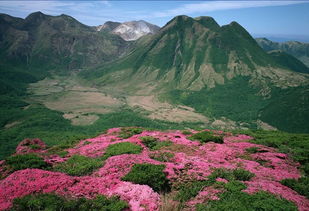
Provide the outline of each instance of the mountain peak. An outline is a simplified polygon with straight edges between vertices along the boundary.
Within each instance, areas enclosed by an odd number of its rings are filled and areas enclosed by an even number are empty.
[[[138,20],[140,21],[135,21],[125,22],[119,25],[111,31],[114,33],[122,37],[123,39],[127,41],[131,41],[136,40],[145,35],[150,34],[154,34],[158,32],[160,28],[160,27],[157,26],[149,23],[143,20]]]
[[[219,25],[212,17],[208,16],[201,16],[194,19],[199,22],[201,24],[207,28],[212,29],[219,29],[220,27]]]

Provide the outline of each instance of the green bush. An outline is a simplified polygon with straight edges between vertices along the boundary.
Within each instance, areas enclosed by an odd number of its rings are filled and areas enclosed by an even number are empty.
[[[62,197],[58,196],[54,194],[38,194],[36,195],[29,195],[19,198],[14,199],[13,204],[12,211],[17,211],[32,210],[37,211],[41,210],[48,211],[60,210],[65,211],[71,211],[75,210],[86,211],[90,210],[92,211],[96,210],[113,211],[120,211],[128,207],[127,203],[115,197],[109,198],[104,197],[106,196],[99,195],[93,199],[87,199],[83,198],[68,200]]]
[[[251,154],[257,153],[259,148],[257,147],[251,147],[246,149],[245,150],[245,151]]]
[[[11,156],[6,159],[6,162],[10,167],[13,171],[30,168],[33,168],[44,169],[48,167],[48,165],[44,160],[44,159],[35,154],[21,154],[17,155]]]
[[[123,180],[132,182],[136,184],[148,185],[149,186],[155,191],[160,192],[166,192],[170,191],[170,188],[169,181],[163,171],[165,169],[165,165],[142,164],[141,164],[135,164],[132,168],[130,172],[121,179]]]
[[[141,128],[122,128],[120,133],[118,137],[125,139],[132,137],[134,135],[139,134],[143,132],[143,129]]]
[[[140,137],[140,140],[141,138],[143,144],[151,150],[157,150],[162,149],[160,148],[167,146],[169,146],[173,143],[170,141],[160,141],[156,138],[149,136],[143,136],[145,137]]]
[[[211,175],[208,176],[208,180],[200,181],[192,181],[185,183],[184,183],[179,186],[179,190],[176,196],[176,200],[183,202],[187,201],[194,197],[204,188],[208,186],[210,186],[216,183],[216,179],[219,178],[223,178],[229,181],[229,183],[225,184],[226,188],[226,189],[230,190],[237,189],[235,190],[240,190],[245,189],[245,185],[237,180],[243,180],[241,181],[248,180],[255,175],[243,169],[238,169],[230,170],[222,168],[218,168],[213,171]]]
[[[301,195],[306,196],[308,199],[309,197],[309,178],[307,177],[302,177],[297,180],[295,179],[286,179],[281,181],[281,185],[282,184],[289,187],[297,192]]]
[[[214,181],[217,178],[223,178],[230,181],[238,180],[241,181],[247,181],[251,179],[251,178],[255,176],[254,174],[246,170],[238,168],[236,169],[231,170],[223,168],[218,168],[213,171],[213,172],[209,177],[210,179]]]
[[[174,154],[169,152],[159,152],[161,153],[156,153],[150,154],[150,158],[163,162],[170,162],[171,160],[174,156]]]
[[[178,188],[179,188],[179,190],[177,194],[175,199],[181,202],[185,202],[198,195],[198,193],[206,187],[211,185],[213,181],[207,180],[203,181],[194,181],[186,183],[181,184]]]
[[[223,137],[221,136],[212,135],[214,134],[212,133],[213,132],[204,131],[197,133],[192,135],[192,136],[189,137],[190,140],[194,140],[194,141],[196,140],[202,143],[213,142],[222,144],[224,141],[223,142]]]
[[[227,191],[219,195],[220,200],[212,200],[205,204],[199,204],[195,207],[197,211],[238,211],[258,211],[262,210],[273,211],[281,210],[288,211],[297,211],[297,207],[293,203],[282,198],[279,198],[269,193],[261,191],[251,195],[241,191],[236,188],[232,188],[236,191]]]
[[[128,142],[123,142],[114,144],[108,146],[105,153],[103,157],[103,159],[107,159],[108,158],[116,155],[127,154],[137,154],[141,153],[142,149],[142,147],[138,145]]]
[[[254,174],[248,171],[243,169],[238,168],[232,171],[234,172],[232,173],[234,176],[236,180],[243,181],[249,181],[252,177],[256,176]]]
[[[187,130],[183,130],[182,133],[184,135],[191,135],[192,133],[192,132]]]
[[[75,176],[79,176],[86,175],[92,173],[95,169],[100,168],[103,164],[103,163],[100,159],[87,157],[86,156],[76,155],[71,156],[66,162],[61,163],[55,166],[54,165],[54,170],[57,171],[65,173],[69,175]]]

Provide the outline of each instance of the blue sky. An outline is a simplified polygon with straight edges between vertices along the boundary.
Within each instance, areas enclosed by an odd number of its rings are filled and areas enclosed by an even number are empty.
[[[213,16],[220,25],[228,24],[232,21],[236,21],[248,30],[252,35],[292,39],[309,42],[309,2],[303,1],[181,1],[166,1],[162,0],[158,1],[119,1],[115,0],[79,1],[52,1],[48,0],[42,1],[6,1],[0,0],[0,13],[6,13],[15,16],[24,18],[30,13],[37,11],[52,15],[66,14],[72,16],[81,22],[88,25],[99,25],[109,20],[122,22],[133,20],[144,20],[162,26],[175,16],[184,14],[192,17],[203,16]]]

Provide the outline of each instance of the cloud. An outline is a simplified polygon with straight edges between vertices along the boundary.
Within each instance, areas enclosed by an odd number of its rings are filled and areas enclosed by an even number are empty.
[[[244,8],[265,7],[276,6],[280,6],[296,4],[305,3],[305,1],[209,1],[207,2],[199,3],[185,4],[179,7],[161,12],[155,12],[151,15],[154,17],[167,17],[180,15],[185,14],[191,14],[203,12],[210,12],[224,10],[242,9]]]

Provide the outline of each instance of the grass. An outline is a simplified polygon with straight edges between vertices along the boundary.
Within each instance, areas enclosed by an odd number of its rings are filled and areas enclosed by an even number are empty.
[[[149,136],[143,136],[145,137],[140,137],[140,140],[141,138],[143,144],[151,150],[157,150],[162,149],[160,148],[167,146],[169,146],[173,143],[170,141],[159,141],[159,139]]]
[[[74,155],[71,157],[65,162],[59,164],[54,167],[53,170],[65,173],[72,176],[81,176],[90,174],[95,170],[99,168],[103,165],[103,161],[99,159],[95,158],[91,158],[84,156],[78,155]]]
[[[130,172],[122,178],[122,180],[132,182],[136,184],[147,185],[151,187],[154,191],[159,192],[168,192],[170,189],[169,181],[163,171],[165,169],[165,165],[142,164],[135,164],[132,168]]]
[[[122,143],[118,143],[110,145],[108,147],[106,150],[105,155],[104,153],[103,158],[104,160],[109,158],[110,157],[117,155],[126,154],[138,154],[142,152],[142,147],[138,145],[128,142],[120,142]]]
[[[134,135],[139,134],[143,132],[143,129],[141,128],[122,128],[120,133],[118,137],[125,139],[132,137]]]
[[[222,136],[218,136],[214,135],[213,134],[212,132],[204,131],[194,134],[188,138],[188,139],[201,142],[202,143],[213,142],[222,144],[223,142],[223,138]]]
[[[150,154],[150,158],[151,158],[158,161],[165,162],[170,162],[174,156],[174,154],[169,152],[160,152],[158,153],[154,153]]]
[[[18,154],[20,155],[15,155],[11,156],[6,159],[6,164],[10,166],[8,167],[12,170],[15,171],[23,169],[32,168],[44,169],[48,168],[49,165],[44,161],[44,159],[35,154]]]
[[[42,210],[46,211],[59,210],[66,211],[79,210],[83,211],[90,210],[121,211],[128,207],[128,204],[124,201],[120,200],[116,197],[108,198],[102,195],[98,195],[93,199],[80,198],[76,199],[67,199],[63,197],[58,196],[54,194],[37,194],[33,195],[29,195],[19,198],[14,199],[13,204],[12,211],[36,210]]]
[[[282,184],[286,186],[289,187],[297,192],[301,195],[306,196],[309,200],[309,178],[307,177],[303,177],[296,180],[297,179],[286,179],[281,181],[281,185]]]
[[[243,184],[242,183],[238,181],[246,181],[251,179],[254,175],[252,173],[242,169],[236,169],[230,170],[222,168],[219,168],[214,170],[210,176],[208,176],[208,180],[201,181],[197,181],[195,180],[184,183],[183,183],[178,187],[177,188],[178,192],[175,199],[183,203],[193,198],[198,195],[198,193],[204,189],[205,187],[213,185],[217,183],[216,180],[218,178],[222,178],[227,180],[230,182],[238,182],[239,184]]]
[[[239,182],[235,182],[230,182],[224,185],[224,188],[226,191],[219,195],[220,200],[211,200],[206,204],[199,204],[195,207],[197,211],[204,211],[208,210],[215,211],[252,211],[265,210],[274,211],[278,210],[291,211],[297,211],[297,207],[291,202],[266,192],[261,191],[253,194],[249,194],[241,191],[247,186]]]

